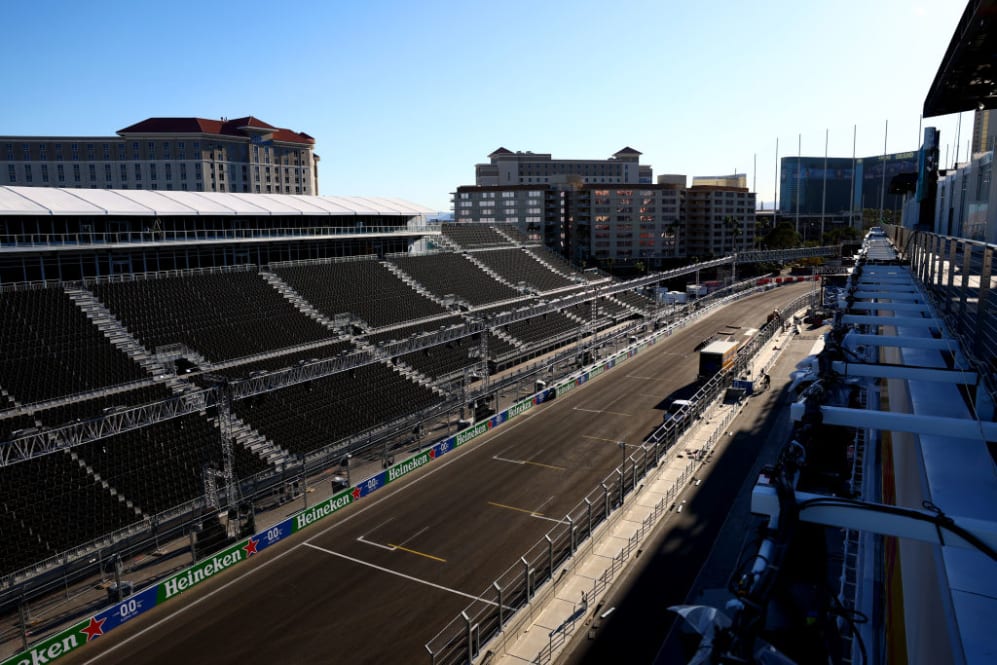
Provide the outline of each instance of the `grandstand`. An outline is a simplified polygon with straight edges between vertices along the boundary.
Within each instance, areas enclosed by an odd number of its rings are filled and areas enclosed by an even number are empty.
[[[198,526],[233,497],[247,497],[279,487],[296,460],[335,461],[434,416],[463,409],[466,385],[639,313],[585,286],[600,283],[501,227],[428,224],[427,210],[399,200],[137,191],[105,191],[0,187],[0,211],[7,223],[0,240],[0,326],[5,344],[0,366],[0,525],[9,544],[0,554],[0,606],[35,586],[43,590],[49,570],[83,576],[92,564],[86,553],[153,547],[154,540]]]

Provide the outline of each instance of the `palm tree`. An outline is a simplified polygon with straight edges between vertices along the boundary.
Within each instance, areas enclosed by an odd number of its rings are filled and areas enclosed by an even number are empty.
[[[678,257],[679,242],[678,235],[681,226],[678,220],[674,220],[667,225],[668,235],[671,237],[673,245],[673,257],[676,258]]]

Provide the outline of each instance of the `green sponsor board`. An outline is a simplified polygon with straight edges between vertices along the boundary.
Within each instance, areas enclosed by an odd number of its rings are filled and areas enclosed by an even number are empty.
[[[348,505],[354,500],[353,489],[348,489],[312,507],[304,510],[293,517],[292,524],[292,532],[295,533],[315,522],[327,517]]]
[[[589,379],[593,378],[599,375],[605,371],[605,364],[601,364],[589,370]]]
[[[165,580],[158,585],[157,594],[157,605],[176,596],[244,560],[248,557],[247,550],[247,540],[239,543],[208,558],[192,566],[186,570]]]
[[[472,427],[459,432],[455,436],[455,448],[485,433],[488,429],[488,421],[484,421]]]
[[[571,380],[558,385],[556,388],[556,392],[559,397],[575,388],[576,385],[575,380]]]
[[[84,630],[89,626],[89,621],[83,621],[68,629],[52,636],[24,652],[3,661],[1,665],[44,665],[56,659],[77,649],[88,641],[88,635]]]
[[[520,402],[509,407],[508,412],[508,417],[511,418],[521,414],[530,409],[534,406],[532,398]]]
[[[430,462],[431,458],[428,451],[403,461],[391,467],[387,471],[387,482],[391,482],[398,479],[420,467]]]

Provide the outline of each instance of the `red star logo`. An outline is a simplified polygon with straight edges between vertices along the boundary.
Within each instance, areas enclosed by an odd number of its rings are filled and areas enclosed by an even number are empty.
[[[96,617],[91,617],[88,626],[82,629],[80,632],[86,634],[88,643],[91,640],[103,635],[103,625],[107,619],[106,617],[98,620]]]
[[[358,500],[361,496],[361,492],[359,486],[354,488],[352,492],[352,496],[354,500]]]
[[[434,449],[430,449],[428,454],[430,459],[435,459],[436,454],[436,450]]]
[[[250,538],[245,546],[241,547],[247,552],[247,556],[251,556],[257,552],[257,546],[259,541],[252,538]]]
[[[493,426],[493,424],[491,420],[488,420],[486,424],[486,429],[491,429]]]

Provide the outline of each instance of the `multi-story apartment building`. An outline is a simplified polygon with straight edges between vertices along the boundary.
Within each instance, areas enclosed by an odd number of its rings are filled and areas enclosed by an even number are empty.
[[[549,154],[515,153],[502,148],[490,154],[491,163],[476,166],[476,185],[458,187],[454,197],[454,221],[515,224],[522,235],[546,245],[577,264],[643,264],[648,268],[658,268],[673,260],[696,256],[718,256],[753,247],[755,238],[755,195],[747,191],[744,174],[696,179],[692,188],[686,188],[686,175],[661,175],[656,185],[651,183],[651,167],[637,164],[640,152],[627,148],[616,153],[611,160],[552,160]]]
[[[664,259],[683,256],[682,237],[682,215],[683,191],[679,188],[669,185],[644,184],[633,187],[609,186],[605,184],[589,184],[571,191],[567,197],[568,232],[566,238],[570,257],[578,263],[611,261],[627,263],[641,262],[648,266],[656,266]]]
[[[732,187],[701,185],[692,187],[685,192],[685,250],[687,256],[704,257],[729,255],[735,252],[752,249],[755,244],[755,218],[756,194],[748,191],[747,187]]]
[[[276,127],[248,115],[244,118],[212,120],[200,118],[150,118],[120,130],[112,137],[46,137],[0,136],[0,184],[26,186],[117,189],[134,189],[297,194],[318,195],[318,156],[314,154],[315,140],[307,134]]]
[[[628,146],[613,154],[611,158],[599,160],[555,159],[548,153],[516,152],[500,147],[489,155],[489,164],[476,164],[476,186],[503,186],[556,183],[558,178],[573,177],[580,178],[582,183],[627,184],[651,184],[653,179],[651,166],[639,164],[640,152]]]

